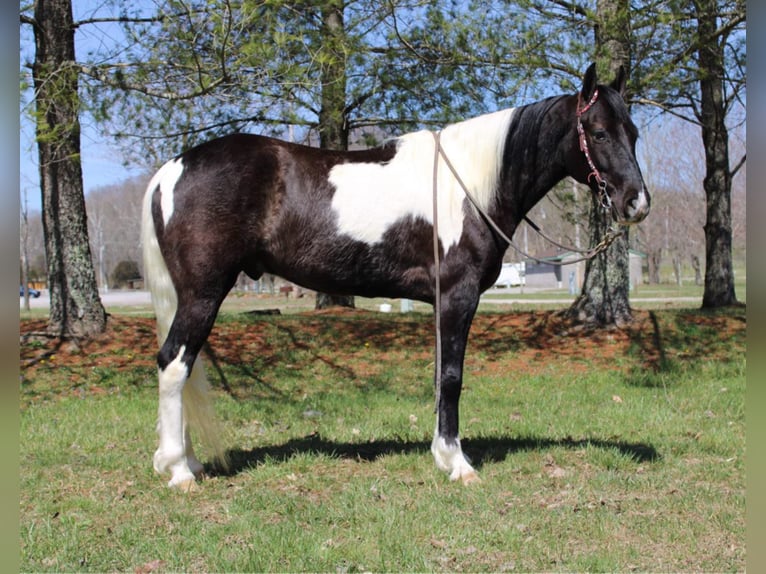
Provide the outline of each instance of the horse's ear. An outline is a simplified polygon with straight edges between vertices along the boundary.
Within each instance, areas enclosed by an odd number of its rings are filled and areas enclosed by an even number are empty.
[[[581,98],[583,102],[589,102],[595,91],[597,84],[596,64],[592,63],[586,71],[583,80],[583,86],[581,92]]]
[[[617,75],[613,81],[610,86],[614,89],[624,98],[626,93],[627,74],[623,65],[620,65],[618,70]]]

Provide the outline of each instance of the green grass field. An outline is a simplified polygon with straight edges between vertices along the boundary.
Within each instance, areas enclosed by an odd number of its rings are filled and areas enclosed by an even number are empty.
[[[624,331],[576,332],[545,311],[489,311],[478,314],[469,342],[461,414],[462,443],[483,481],[466,488],[435,469],[429,450],[433,427],[431,313],[384,314],[361,311],[336,314],[300,313],[271,317],[224,313],[210,339],[214,358],[208,369],[232,462],[228,470],[209,468],[209,477],[192,493],[172,492],[150,466],[156,443],[156,384],[152,323],[145,318],[114,315],[109,336],[87,347],[60,346],[30,336],[22,339],[20,552],[22,571],[166,572],[257,571],[745,571],[745,309],[706,313],[686,308],[637,311],[637,324]],[[22,320],[22,332],[36,328],[33,320]]]

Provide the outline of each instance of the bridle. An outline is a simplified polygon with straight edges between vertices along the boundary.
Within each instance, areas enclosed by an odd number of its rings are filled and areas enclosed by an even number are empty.
[[[599,94],[598,89],[595,89],[592,97],[585,105],[581,107],[582,97],[578,92],[578,99],[576,115],[577,124],[576,125],[579,138],[579,146],[585,157],[590,171],[587,177],[587,181],[590,182],[591,178],[595,179],[599,190],[598,195],[599,202],[604,209],[608,211],[612,206],[612,202],[607,190],[607,182],[603,177],[593,162],[588,145],[584,128],[581,119],[584,113],[590,109],[596,102]]]

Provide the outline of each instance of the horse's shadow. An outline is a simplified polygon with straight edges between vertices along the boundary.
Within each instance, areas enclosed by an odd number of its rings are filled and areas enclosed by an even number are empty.
[[[214,476],[233,476],[257,466],[267,460],[284,462],[296,455],[309,453],[320,454],[335,458],[371,462],[383,456],[394,454],[426,454],[430,449],[430,441],[381,440],[364,443],[352,443],[327,440],[315,433],[304,437],[292,439],[282,444],[259,447],[247,450],[233,449],[227,452],[228,463],[227,468],[211,465],[206,466],[207,474]],[[477,470],[487,463],[501,462],[514,453],[524,451],[537,450],[541,451],[557,447],[572,449],[592,447],[608,450],[613,449],[639,463],[654,462],[660,459],[660,455],[654,447],[648,444],[590,438],[578,439],[571,438],[555,439],[535,437],[521,437],[502,436],[462,439],[462,445]]]

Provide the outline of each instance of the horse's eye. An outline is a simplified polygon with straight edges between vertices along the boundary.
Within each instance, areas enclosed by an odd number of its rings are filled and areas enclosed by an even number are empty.
[[[595,130],[592,135],[593,135],[593,139],[597,142],[603,142],[607,140],[607,132],[604,130],[598,129],[600,130]]]

